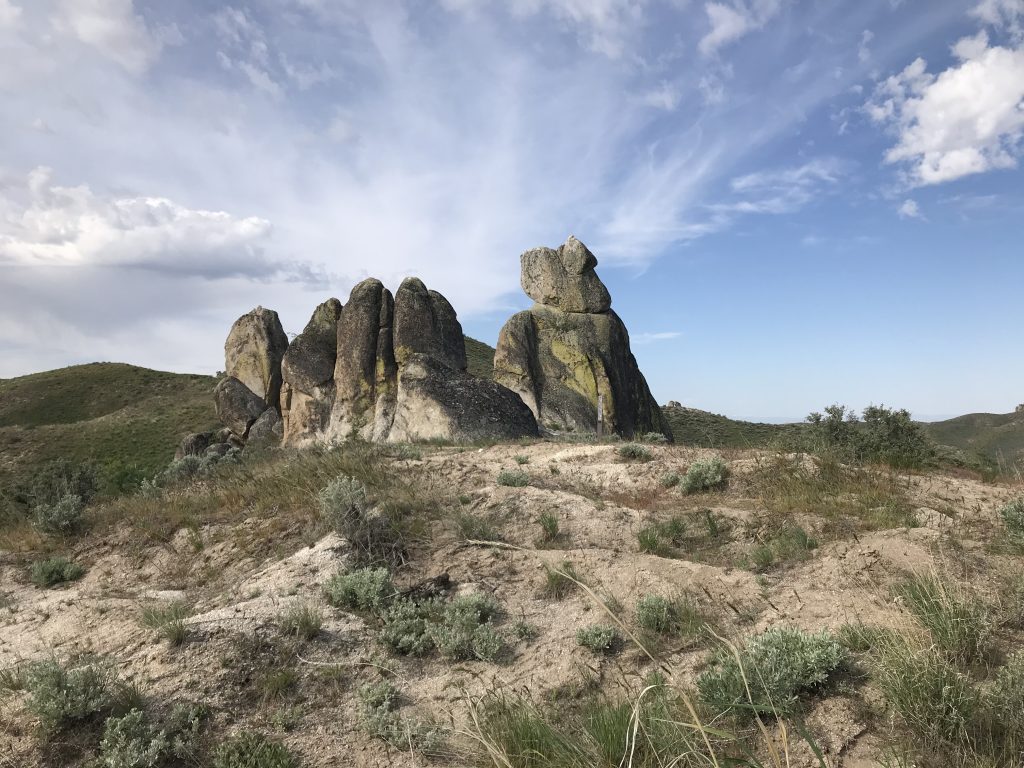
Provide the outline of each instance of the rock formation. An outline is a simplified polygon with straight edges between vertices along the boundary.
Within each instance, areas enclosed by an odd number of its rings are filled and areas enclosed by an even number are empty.
[[[343,309],[339,300],[332,298],[317,307],[302,333],[292,341],[282,359],[282,385],[280,403],[283,422],[283,440],[292,443],[315,437],[327,428],[334,399],[333,379],[337,356],[338,324]]]
[[[233,325],[225,343],[225,370],[227,375],[236,379],[267,404],[277,407],[281,384],[281,362],[289,343],[276,312],[258,307],[237,320]]]
[[[539,248],[525,252],[521,257],[523,291],[537,302],[532,308],[512,316],[500,332],[494,362],[495,380],[520,395],[543,427],[553,431],[596,432],[598,397],[603,394],[603,418],[606,431],[628,438],[648,432],[659,432],[671,439],[671,431],[630,350],[628,331],[611,307],[610,295],[595,271],[597,258],[572,235],[559,249]]]

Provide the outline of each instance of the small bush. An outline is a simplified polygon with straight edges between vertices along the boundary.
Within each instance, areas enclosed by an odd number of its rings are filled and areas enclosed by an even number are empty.
[[[1019,651],[1008,659],[1005,665],[999,669],[988,695],[990,706],[995,715],[995,719],[1019,744],[1024,738],[1024,652]]]
[[[576,636],[577,644],[590,650],[595,653],[610,653],[620,641],[618,632],[614,627],[599,625],[593,625],[578,630]]]
[[[430,631],[428,620],[440,611],[440,601],[432,600],[418,602],[407,599],[398,599],[391,603],[381,614],[382,625],[380,631],[380,639],[394,651],[402,655],[423,656],[434,649],[434,641]]]
[[[560,530],[559,521],[557,515],[551,512],[543,512],[538,519],[538,523],[541,528],[542,533],[541,540],[544,543],[550,543],[556,541],[560,534]]]
[[[348,572],[339,571],[330,578],[324,586],[325,595],[331,604],[339,608],[379,612],[385,604],[395,593],[388,569],[367,567]]]
[[[261,698],[265,703],[283,699],[292,691],[298,682],[299,678],[298,672],[293,667],[280,667],[268,671],[259,678],[257,685]]]
[[[122,717],[110,717],[105,724],[104,735],[100,745],[100,755],[97,768],[158,768],[170,754],[171,744],[166,732],[150,722],[142,711],[134,709]]]
[[[578,582],[582,581],[571,562],[565,560],[559,567],[555,568],[545,564],[545,584],[543,590],[545,596],[558,600],[562,599],[578,589]]]
[[[45,560],[37,561],[31,565],[30,576],[33,584],[41,588],[48,588],[60,584],[77,580],[85,574],[85,569],[63,557],[52,557]]]
[[[213,754],[212,768],[296,768],[298,761],[283,744],[270,739],[262,734],[250,731],[244,731],[218,747]]]
[[[522,465],[528,464],[530,461],[529,457],[524,455],[516,455],[514,458],[517,464]]]
[[[109,668],[97,662],[90,662],[65,666],[54,660],[31,663],[25,669],[20,683],[28,693],[27,709],[38,717],[44,729],[57,730],[93,717],[105,711],[112,705],[114,698],[112,693],[114,680]]]
[[[928,630],[940,651],[954,662],[964,664],[982,660],[988,651],[993,625],[989,610],[975,595],[937,576],[929,575],[916,575],[896,587],[896,593],[921,624]]]
[[[782,627],[768,630],[753,637],[741,651],[739,660],[728,650],[721,650],[713,660],[710,668],[697,677],[697,686],[703,700],[716,711],[733,713],[740,716],[749,715],[753,711],[764,713],[783,714],[791,711],[798,695],[825,682],[845,659],[845,651],[829,632],[809,633],[793,628]]]
[[[524,487],[530,485],[530,477],[527,472],[520,470],[502,470],[497,477],[497,484],[501,486],[514,487]]]
[[[681,490],[686,494],[691,494],[723,488],[727,481],[729,474],[728,466],[720,456],[713,456],[709,458],[697,460],[691,464],[680,484]]]
[[[454,518],[460,534],[467,540],[488,541],[502,541],[502,535],[487,517],[459,511],[455,514]]]
[[[374,508],[368,499],[365,485],[356,478],[343,475],[330,482],[320,493],[319,502],[323,519],[351,544],[360,563],[369,565],[382,562],[392,564],[401,562],[405,547],[404,534],[384,510]]]
[[[1019,542],[1024,543],[1024,496],[1005,505],[999,510],[999,514],[1011,538]]]
[[[298,603],[291,606],[280,618],[278,622],[279,628],[284,634],[307,640],[312,640],[320,633],[323,623],[323,613],[315,607],[305,603]]]
[[[491,661],[499,655],[505,646],[504,638],[490,625],[490,620],[499,613],[500,608],[494,599],[485,595],[474,594],[457,598],[445,605],[438,620],[428,624],[428,631],[435,646],[443,657],[455,660],[476,659]]]
[[[616,448],[616,453],[622,458],[629,460],[634,460],[644,462],[650,461],[653,457],[649,448],[637,443],[627,443]]]
[[[668,439],[663,433],[657,432],[648,432],[639,437],[640,442],[650,444],[668,444]]]
[[[670,599],[656,595],[645,595],[638,600],[636,606],[636,621],[641,628],[652,633],[665,636],[692,637],[699,633],[704,621],[696,605],[691,599],[685,598]]]
[[[659,480],[660,484],[665,488],[671,488],[677,486],[682,481],[682,477],[678,472],[670,471],[662,475]]]
[[[155,631],[158,636],[168,641],[171,646],[180,646],[187,637],[187,629],[185,622],[189,615],[187,607],[183,603],[175,602],[166,605],[158,606],[148,606],[143,608],[141,619],[143,625]]]
[[[33,521],[36,528],[45,533],[55,535],[68,535],[74,533],[82,527],[85,503],[81,496],[69,494],[52,503],[38,503],[33,508]]]
[[[58,459],[46,463],[33,476],[24,492],[25,497],[33,508],[39,505],[54,505],[69,496],[78,497],[83,506],[88,505],[96,494],[99,486],[97,469],[91,464],[76,464],[66,459]]]
[[[436,727],[403,717],[396,712],[399,696],[398,690],[387,680],[365,685],[358,690],[360,726],[370,735],[381,739],[395,748],[428,751],[437,746],[441,740],[440,731]]]

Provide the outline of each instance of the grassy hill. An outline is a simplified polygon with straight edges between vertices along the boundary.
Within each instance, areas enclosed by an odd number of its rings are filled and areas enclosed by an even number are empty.
[[[981,413],[974,413],[939,422],[926,423],[926,428],[938,443],[955,447],[970,455],[976,455],[997,462],[1002,461],[1012,463],[1024,456],[1024,413],[995,414]]]
[[[126,473],[147,476],[169,463],[178,442],[186,433],[217,427],[211,392],[216,380],[208,376],[162,372],[119,363],[94,363],[49,371],[0,381],[0,483],[13,480],[48,460],[64,457],[76,462],[91,460],[99,464],[108,481]]]
[[[480,378],[492,378],[495,349],[485,343],[469,337],[465,337],[466,351],[469,373]]]
[[[763,447],[790,436],[796,437],[806,426],[799,424],[772,424],[741,421],[705,411],[685,407],[665,406],[663,411],[673,431],[677,444],[713,448],[744,448]]]

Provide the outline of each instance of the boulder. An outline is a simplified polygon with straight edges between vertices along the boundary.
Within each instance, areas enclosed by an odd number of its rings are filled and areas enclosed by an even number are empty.
[[[228,376],[237,379],[264,402],[278,407],[281,383],[281,362],[289,343],[276,312],[259,306],[238,319],[232,326],[225,343],[225,370]]]
[[[412,277],[404,279],[395,295],[393,344],[396,363],[401,366],[411,354],[424,354],[458,371],[466,371],[467,363],[463,332],[454,309],[444,296],[436,291],[429,291],[420,279]]]
[[[212,442],[214,437],[214,433],[207,432],[189,434],[183,439],[176,450],[174,457],[176,461],[188,456],[203,456]]]
[[[529,250],[521,255],[521,285],[526,294],[537,303],[574,313],[598,313],[607,311],[612,304],[609,293],[595,271],[597,259],[580,241],[570,235],[566,242],[557,249],[542,247]]]
[[[215,409],[219,420],[236,436],[243,439],[247,436],[249,428],[267,408],[267,403],[238,379],[229,376],[220,380],[214,390]]]
[[[603,419],[606,430],[627,438],[650,432],[659,432],[671,439],[671,431],[630,350],[628,332],[618,315],[609,309],[610,301],[569,302],[569,306],[605,307],[596,311],[567,310],[565,298],[536,292],[530,296],[541,302],[509,319],[500,332],[494,360],[494,380],[517,393],[533,413],[541,426],[551,431],[596,432],[599,396],[603,396]],[[523,285],[537,286],[536,265],[552,257],[536,255],[543,251],[556,255],[566,274],[592,274],[602,293],[608,295],[593,269],[596,260],[583,244],[571,237],[559,250],[535,249],[523,255]]]
[[[283,436],[283,423],[280,415],[272,408],[267,408],[249,428],[246,444],[266,446],[279,444]]]
[[[304,330],[290,344],[282,359],[282,384],[280,402],[284,440],[292,445],[316,438],[328,425],[335,394],[334,375],[337,358],[338,325],[343,309],[339,300],[332,298],[318,306]]]
[[[379,280],[371,278],[363,281],[354,287],[341,315],[337,329],[337,356],[334,374],[334,398],[327,435],[330,439],[343,440],[355,435],[371,440],[382,440],[390,428],[396,396],[397,365],[395,361],[392,336],[394,301],[392,295]]]
[[[393,423],[388,435],[389,442],[407,442],[429,440],[473,441],[483,439],[516,439],[538,436],[538,427],[532,412],[514,392],[493,381],[474,377],[463,371],[457,370],[426,354],[409,353],[399,368],[397,404]]]

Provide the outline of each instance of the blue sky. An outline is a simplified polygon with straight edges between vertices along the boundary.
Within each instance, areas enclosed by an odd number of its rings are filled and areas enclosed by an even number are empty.
[[[468,333],[493,344],[506,317],[530,303],[518,286],[518,254],[534,245],[558,245],[571,232],[591,246],[656,397],[740,417],[798,417],[832,402],[902,405],[925,417],[981,410],[1006,412],[1024,399],[1022,226],[1024,199],[1020,161],[1024,123],[1024,0],[826,2],[773,0],[251,0],[232,3],[146,0],[0,0],[0,377],[92,360],[120,360],[168,370],[212,372],[222,366],[222,341],[233,318],[257,304],[276,308],[290,332],[299,331],[316,304],[372,274],[393,287],[414,273],[452,300]]]

